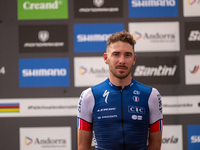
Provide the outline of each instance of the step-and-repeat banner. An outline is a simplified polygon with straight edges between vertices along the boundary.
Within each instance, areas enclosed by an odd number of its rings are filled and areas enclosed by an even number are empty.
[[[137,56],[137,60],[131,73],[134,79],[144,84],[157,88],[162,96],[164,120],[164,127],[162,141],[162,150],[197,150],[200,146],[200,55],[200,0],[89,0],[85,1],[81,0],[9,0],[0,2],[0,43],[1,47],[0,54],[0,123],[1,132],[0,143],[4,150],[77,150],[77,126],[76,122],[77,104],[81,92],[85,89],[101,82],[108,77],[108,67],[103,60],[103,54],[106,49],[106,42],[109,36],[114,33],[120,31],[125,30],[132,34],[137,42],[135,49]]]

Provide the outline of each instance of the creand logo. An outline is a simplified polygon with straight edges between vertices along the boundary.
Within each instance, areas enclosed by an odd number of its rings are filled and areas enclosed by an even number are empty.
[[[136,66],[136,67],[135,71],[133,75],[138,77],[141,76],[174,76],[175,73],[177,68],[177,65],[175,65],[172,67],[167,67],[165,64],[164,66],[160,65],[157,67],[147,67],[144,65],[140,65]]]
[[[106,42],[107,40],[112,34],[78,34],[77,37],[77,42]]]
[[[25,1],[23,4],[23,9],[26,10],[46,10],[50,9],[49,10],[57,9],[60,7],[58,6],[62,4],[62,0],[56,0],[53,2],[43,2],[33,3],[29,1]]]
[[[131,6],[134,7],[175,7],[176,5],[176,1],[174,0],[132,0],[131,2]]]
[[[34,140],[28,137],[25,137],[25,145],[30,146],[28,145],[32,145],[31,144],[44,146],[46,145],[53,146],[51,147],[58,145],[56,146],[60,145],[58,146],[65,145],[67,144],[67,141],[64,139],[53,139],[48,137],[47,139],[42,139],[38,138],[34,139]]]

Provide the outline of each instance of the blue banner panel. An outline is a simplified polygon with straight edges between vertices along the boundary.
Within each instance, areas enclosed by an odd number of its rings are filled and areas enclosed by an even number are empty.
[[[188,125],[187,130],[188,128],[188,150],[198,150],[200,147],[200,125]]]
[[[67,58],[44,58],[46,59],[39,58],[35,58],[33,59],[20,59],[19,62],[19,86],[22,87],[67,87],[70,85],[69,80],[69,59]]]
[[[77,53],[82,52],[105,52],[106,50],[106,44],[107,40],[112,34],[116,32],[123,31],[124,29],[124,25],[121,23],[118,23],[114,24],[75,24],[74,27],[74,51]]]
[[[129,17],[132,18],[140,18],[157,17],[178,17],[178,0],[129,0]]]

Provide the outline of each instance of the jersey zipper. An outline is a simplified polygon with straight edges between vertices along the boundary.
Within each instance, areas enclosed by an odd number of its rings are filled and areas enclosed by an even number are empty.
[[[125,136],[124,129],[123,116],[123,102],[122,89],[120,90],[121,92],[121,109],[122,121],[122,125],[123,139],[123,144],[124,150],[125,150]]]

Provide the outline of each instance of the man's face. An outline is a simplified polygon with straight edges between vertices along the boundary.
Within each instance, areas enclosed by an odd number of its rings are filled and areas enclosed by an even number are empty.
[[[135,55],[132,46],[128,43],[123,42],[119,41],[112,44],[108,47],[108,49],[107,53],[104,53],[104,60],[107,65],[108,63],[110,73],[116,77],[120,79],[123,79],[130,75],[132,68],[132,67],[135,63],[136,57],[136,53]]]

